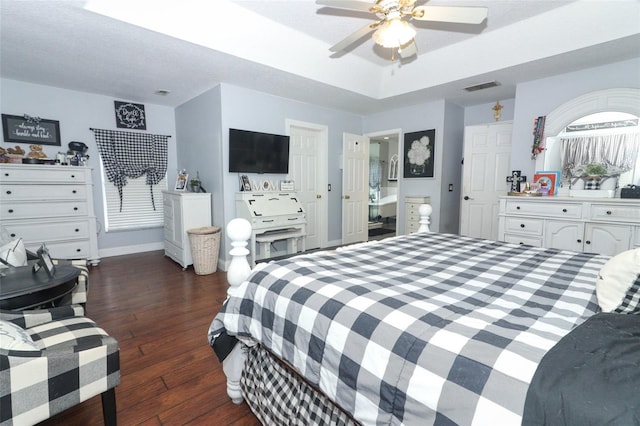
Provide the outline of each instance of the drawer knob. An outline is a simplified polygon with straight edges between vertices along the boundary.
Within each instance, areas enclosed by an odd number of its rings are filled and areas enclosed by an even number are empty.
[[[73,174],[72,173],[71,178],[75,178],[75,175]]]
[[[6,194],[10,195],[12,192],[13,191],[8,190],[7,189]]]
[[[591,242],[592,241],[588,240],[584,242],[587,244],[591,244]]]
[[[520,224],[521,229],[522,228],[525,228],[525,224]]]
[[[607,216],[608,215],[611,215],[613,213],[610,211],[606,211]]]
[[[568,211],[566,210],[568,209],[564,208],[563,207],[562,212],[566,213]]]
[[[582,240],[580,239],[577,240],[578,243],[582,243]]]
[[[81,249],[79,248],[75,250],[77,251],[75,252],[81,252]]]
[[[11,175],[7,172],[4,173],[5,177],[7,177]]]
[[[13,209],[9,209],[8,211],[9,213],[13,213],[15,211]]]
[[[78,207],[74,207],[73,210],[76,211],[78,210]]]
[[[517,206],[516,209],[519,210],[520,210],[520,206]]]
[[[75,232],[79,232],[79,229],[77,228],[76,227]]]
[[[12,238],[16,236],[16,235],[17,234],[13,233],[9,235],[12,237]]]
[[[72,193],[75,194],[78,192],[75,190],[73,190]]]

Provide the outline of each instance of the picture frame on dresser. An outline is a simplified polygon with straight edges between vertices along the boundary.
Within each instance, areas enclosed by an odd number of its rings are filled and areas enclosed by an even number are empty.
[[[37,255],[38,259],[37,263],[33,267],[33,272],[36,273],[41,269],[44,269],[49,278],[53,278],[55,274],[56,267],[51,258],[48,250],[44,244],[37,250]]]
[[[182,172],[177,174],[174,190],[177,191],[182,192],[186,191],[187,188],[188,174]]]

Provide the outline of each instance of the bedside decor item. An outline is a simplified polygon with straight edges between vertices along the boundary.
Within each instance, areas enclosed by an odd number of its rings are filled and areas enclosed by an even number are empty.
[[[47,274],[49,278],[53,278],[55,274],[56,267],[53,262],[50,256],[49,251],[44,243],[37,251],[37,255],[38,259],[37,263],[33,267],[33,273],[37,273],[40,269],[44,269]]]
[[[627,186],[621,189],[621,195],[620,193],[621,198],[631,198],[640,199],[640,186],[632,185],[627,185]]]
[[[404,135],[404,178],[434,178],[434,165],[435,157],[434,153],[435,143],[435,128],[430,130],[408,133]]]
[[[42,145],[36,144],[32,144],[28,147],[30,148],[30,152],[27,154],[27,158],[36,159],[42,159],[47,158],[47,156],[43,151]]]
[[[510,192],[520,192],[520,183],[522,182],[526,182],[526,176],[521,175],[521,171],[519,170],[513,170],[511,174],[511,175],[506,178],[506,182],[510,183],[511,185]]]
[[[199,176],[199,172],[197,170],[196,175],[196,177],[191,179],[189,182],[190,192],[199,193],[203,192],[202,193],[206,192],[205,188],[201,186],[201,181]]]
[[[542,195],[547,195],[552,196],[557,195],[558,189],[560,184],[561,172],[557,171],[536,171],[534,175],[534,183],[538,183],[540,186],[539,191],[542,192]]]
[[[4,141],[7,142],[30,143],[36,143],[44,145],[53,145],[60,146],[61,144],[59,121],[46,119],[42,119],[39,117],[33,117],[26,114],[21,116],[2,114],[2,121]]]
[[[240,190],[243,191],[251,191],[252,189],[251,184],[247,175],[241,175],[240,178]]]
[[[187,171],[183,169],[183,170],[179,171],[176,178],[176,182],[174,188],[175,191],[186,191],[188,178],[189,175],[185,172]]]
[[[280,190],[283,191],[295,191],[295,182],[292,180],[283,180],[281,181],[280,182]]]
[[[145,108],[143,104],[138,104],[119,101],[114,101],[115,107],[116,124],[118,128],[124,128],[140,130],[146,130],[146,121]]]

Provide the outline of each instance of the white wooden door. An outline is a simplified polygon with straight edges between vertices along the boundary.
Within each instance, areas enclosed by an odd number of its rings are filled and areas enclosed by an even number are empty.
[[[342,196],[342,244],[349,244],[357,242],[367,241],[368,235],[369,159],[369,138],[365,136],[345,133],[343,137],[343,181]]]
[[[326,126],[321,126],[305,123],[287,121],[288,132],[290,137],[290,159],[288,179],[295,181],[295,189],[306,213],[307,224],[306,228],[307,232],[305,244],[307,250],[326,246],[327,238],[327,156],[327,131]]]
[[[471,126],[465,127],[464,142],[464,163],[463,168],[460,216],[460,235],[496,240],[498,236],[498,220],[499,206],[498,197],[507,193],[508,189],[506,178],[510,173],[511,142],[512,126],[510,122]]]

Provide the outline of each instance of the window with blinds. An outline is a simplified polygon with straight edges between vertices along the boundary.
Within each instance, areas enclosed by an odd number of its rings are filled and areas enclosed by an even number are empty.
[[[105,210],[104,214],[105,232],[140,229],[156,227],[162,227],[164,223],[163,202],[163,195],[162,191],[167,189],[167,180],[166,176],[156,185],[152,186],[152,192],[146,182],[145,175],[139,178],[127,178],[127,184],[123,187],[122,210],[120,212],[120,200],[118,191],[115,185],[108,181],[104,172],[104,168],[101,163],[103,195]],[[152,193],[154,202],[152,204]]]

